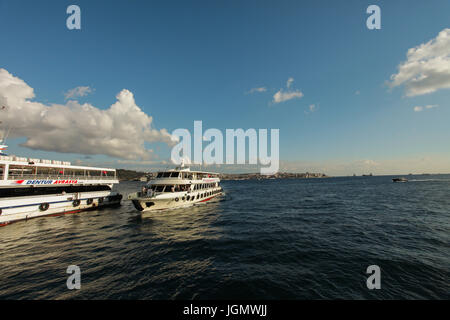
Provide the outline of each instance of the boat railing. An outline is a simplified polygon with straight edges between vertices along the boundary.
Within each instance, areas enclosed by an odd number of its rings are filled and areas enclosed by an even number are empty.
[[[22,180],[116,180],[118,177],[110,176],[104,176],[106,175],[99,176],[77,175],[56,175],[40,174],[34,175],[36,174],[8,174],[8,180],[17,180],[21,179]]]

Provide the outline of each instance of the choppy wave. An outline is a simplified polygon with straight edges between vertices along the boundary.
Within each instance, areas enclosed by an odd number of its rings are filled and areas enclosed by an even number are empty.
[[[450,204],[448,176],[413,177],[418,183],[394,184],[389,177],[341,178],[300,180],[224,181],[223,186],[228,194],[222,199],[204,205],[140,215],[127,200],[120,207],[57,217],[42,218],[12,224],[0,229],[2,279],[0,283],[0,298],[9,299],[314,299],[448,299],[450,290]],[[367,267],[374,264],[381,267],[381,290],[370,290],[366,287]],[[78,265],[81,269],[81,290],[67,290],[67,265]],[[121,192],[125,194],[139,188],[140,184],[132,182],[119,185]]]

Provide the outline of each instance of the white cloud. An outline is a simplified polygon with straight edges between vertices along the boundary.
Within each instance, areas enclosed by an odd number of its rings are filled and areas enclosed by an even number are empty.
[[[184,165],[191,165],[195,164],[195,162],[191,160],[188,156],[183,156],[182,158],[181,156],[181,161],[184,162]],[[179,164],[174,162],[173,159],[170,159],[170,162],[173,164],[179,165]]]
[[[297,172],[320,172],[335,176],[346,175],[352,176],[354,174],[359,175],[372,173],[375,175],[390,175],[397,174],[402,175],[410,173],[418,174],[425,173],[446,173],[450,172],[450,153],[443,153],[441,154],[433,154],[425,155],[419,154],[406,157],[396,158],[389,158],[373,160],[369,159],[331,159],[324,161],[317,160],[313,161],[280,161],[280,171]],[[391,181],[389,177],[385,177],[387,182]]]
[[[377,166],[378,164],[378,163],[372,160],[368,159],[369,160],[363,160],[362,163],[367,166]]]
[[[420,112],[424,110],[427,110],[438,107],[438,105],[427,105],[425,106],[416,106],[412,109],[416,112]]]
[[[253,88],[247,92],[250,94],[257,92],[259,93],[267,91],[268,90],[264,87],[260,87],[256,88]]]
[[[82,97],[87,95],[94,91],[88,86],[81,86],[77,87],[67,91],[64,95],[66,100],[71,98]]]
[[[299,90],[289,90],[294,80],[292,77],[287,80],[286,85],[288,90],[287,91],[283,91],[283,89],[281,89],[274,94],[272,103],[279,103],[297,98],[298,99],[303,97],[303,93]]]
[[[286,87],[289,89],[294,81],[294,78],[291,77],[287,80]]]
[[[294,99],[303,97],[303,93],[302,92],[298,90],[285,92],[281,89],[273,95],[273,101],[274,103],[278,103]]]
[[[152,117],[143,112],[136,104],[132,92],[125,89],[116,95],[117,101],[105,110],[97,108],[87,103],[81,105],[76,101],[69,101],[64,105],[56,104],[46,105],[30,100],[35,97],[33,89],[21,79],[0,68],[0,105],[7,107],[6,112],[0,113],[1,120],[6,124],[12,126],[11,136],[27,138],[23,146],[40,150],[82,154],[101,154],[124,159],[138,159],[149,160],[152,156],[152,151],[145,148],[144,143],[161,142],[171,145],[175,142],[173,138],[165,129],[159,130],[152,128]]]
[[[315,104],[312,104],[308,106],[308,110],[303,112],[306,114],[309,114],[315,112],[318,108],[319,107]]]
[[[414,96],[432,93],[438,90],[450,88],[450,28],[446,28],[439,33],[437,37],[414,48],[409,49],[407,53],[407,60],[398,66],[398,73],[392,75],[389,84],[391,88],[404,85],[407,96]]]

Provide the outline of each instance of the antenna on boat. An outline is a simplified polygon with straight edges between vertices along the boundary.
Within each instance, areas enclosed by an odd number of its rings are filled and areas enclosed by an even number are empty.
[[[11,126],[10,125],[8,129],[6,132],[3,136],[0,136],[0,155],[6,155],[6,154],[2,152],[5,151],[7,147],[7,145],[3,143],[6,143],[7,136],[8,137],[11,130]],[[0,109],[0,111],[6,110],[6,106],[2,106]],[[0,125],[2,122],[3,121],[0,121]]]

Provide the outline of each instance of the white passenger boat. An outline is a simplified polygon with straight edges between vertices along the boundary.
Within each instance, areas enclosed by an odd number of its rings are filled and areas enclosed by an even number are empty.
[[[206,202],[223,194],[223,190],[219,184],[220,180],[217,173],[198,171],[192,171],[188,168],[182,166],[168,171],[158,172],[155,179],[148,182],[141,191],[133,193],[128,195],[128,199],[131,200],[136,209],[140,211],[147,211],[176,208],[191,205],[202,202]]]
[[[119,205],[122,198],[117,192],[112,191],[113,185],[119,183],[114,169],[79,166],[74,166],[67,162],[36,159],[8,156],[1,152],[0,159],[0,226],[14,221],[28,219],[46,215],[52,215],[70,213],[106,206]],[[0,141],[0,150],[4,151],[7,146]]]

